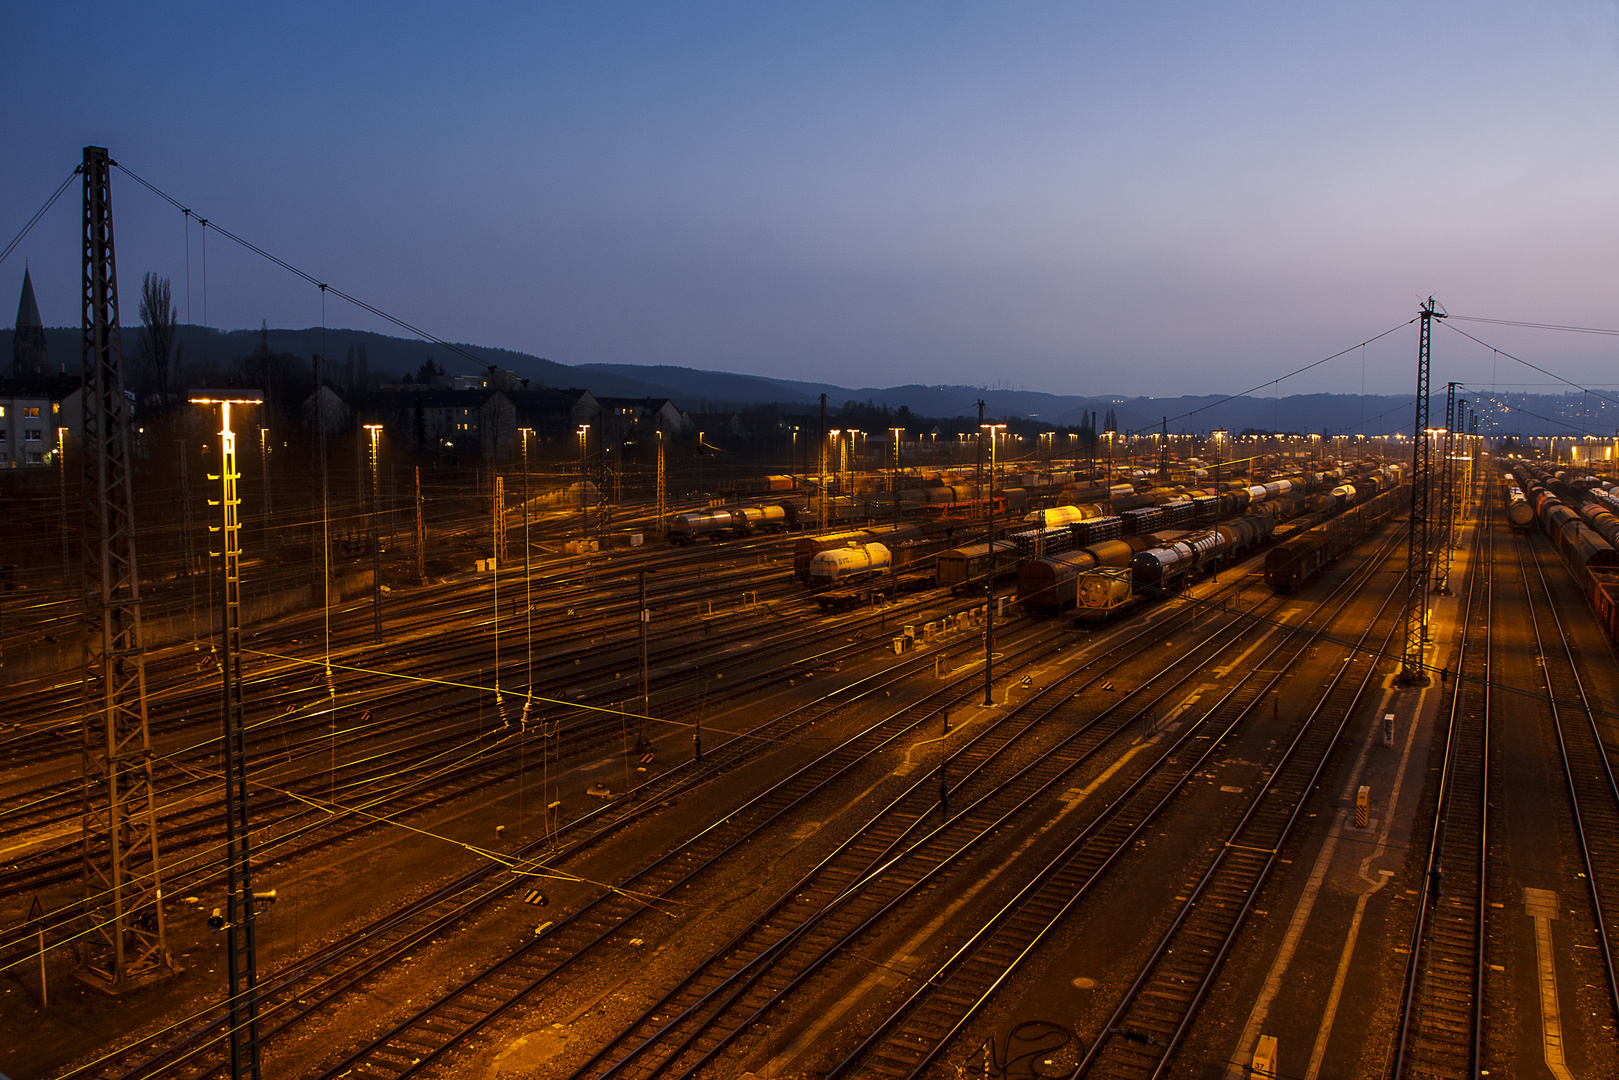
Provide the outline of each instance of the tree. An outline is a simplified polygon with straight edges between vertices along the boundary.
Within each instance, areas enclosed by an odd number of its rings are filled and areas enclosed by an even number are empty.
[[[432,357],[428,357],[418,369],[416,375],[416,381],[430,385],[438,386],[440,378],[445,374],[445,370],[436,363]]]
[[[172,306],[170,280],[148,272],[143,275],[139,311],[139,316],[143,326],[140,348],[141,367],[149,383],[154,386],[164,405],[168,401],[174,366],[171,361],[177,336],[177,310]]]

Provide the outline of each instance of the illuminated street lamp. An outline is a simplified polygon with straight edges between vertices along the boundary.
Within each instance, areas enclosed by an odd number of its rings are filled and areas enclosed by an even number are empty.
[[[990,461],[989,498],[986,505],[988,517],[988,538],[990,546],[990,571],[986,579],[985,640],[985,707],[993,705],[992,690],[992,670],[994,613],[995,545],[996,508],[994,498],[994,482],[996,463],[996,445],[999,431],[1006,429],[1004,424],[980,424],[981,431],[988,431],[990,438]]]
[[[227,906],[222,917],[218,912],[209,920],[210,928],[227,932],[227,966],[229,982],[229,1020],[233,1077],[260,1077],[257,1013],[258,991],[253,927],[257,914],[274,899],[274,892],[258,896],[252,891],[245,726],[241,698],[240,581],[239,569],[240,547],[235,436],[231,426],[231,405],[263,404],[263,394],[252,390],[197,391],[189,400],[193,404],[221,406],[221,524],[209,530],[219,533],[222,600],[220,667],[222,679],[222,741],[225,779]]]
[[[70,552],[67,521],[66,448],[66,440],[69,428],[58,425],[55,453],[58,468],[60,529],[62,540],[63,587],[68,586],[70,575]]]
[[[382,640],[380,558],[379,531],[377,525],[377,517],[380,506],[380,491],[378,467],[379,440],[382,429],[382,424],[365,424],[364,428],[369,436],[369,454],[372,482],[372,501],[370,518],[370,542],[373,553],[373,592],[374,642],[379,645]]]
[[[519,428],[523,466],[523,519],[524,541],[525,615],[526,623],[526,683],[531,694],[532,688],[532,586],[530,573],[529,440],[534,434],[533,428]]]
[[[581,513],[581,551],[584,539],[588,537],[588,503],[585,484],[586,474],[586,460],[589,425],[581,424],[577,429],[579,448],[578,462],[579,476],[579,489]]]
[[[842,454],[842,429],[831,429],[828,434],[832,441],[832,472],[834,496],[844,494],[843,487],[843,471],[841,466]]]

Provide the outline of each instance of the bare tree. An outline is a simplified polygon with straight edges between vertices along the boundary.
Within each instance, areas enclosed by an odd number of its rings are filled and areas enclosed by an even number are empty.
[[[170,280],[148,272],[143,275],[139,312],[139,316],[143,326],[140,348],[142,370],[150,384],[154,385],[163,402],[168,403],[174,366],[171,361],[177,335],[177,310],[172,306]]]

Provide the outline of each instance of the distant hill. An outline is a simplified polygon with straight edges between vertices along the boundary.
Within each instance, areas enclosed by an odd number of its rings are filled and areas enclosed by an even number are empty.
[[[549,387],[587,389],[599,396],[668,398],[687,411],[716,412],[774,405],[794,414],[813,414],[824,392],[831,417],[848,401],[909,409],[914,416],[939,419],[975,415],[978,399],[986,403],[986,416],[994,420],[1021,419],[1053,426],[1083,426],[1092,410],[1100,417],[1112,408],[1122,431],[1156,431],[1167,416],[1171,432],[1205,432],[1213,429],[1376,434],[1410,428],[1411,396],[1315,394],[1223,400],[1218,396],[1138,397],[1058,395],[1026,390],[997,390],[961,385],[905,385],[857,388],[666,365],[593,364],[567,365],[522,352],[468,344],[450,347],[349,328],[269,329],[269,349],[302,357],[320,352],[341,366],[349,348],[364,345],[373,377],[401,378],[431,358],[451,375],[481,373],[489,364]],[[1577,392],[1563,395],[1498,394],[1497,432],[1532,435],[1592,433],[1598,435],[1619,431],[1619,405]],[[179,334],[188,370],[204,366],[223,372],[259,348],[260,332],[182,326]],[[80,331],[76,327],[46,329],[48,357],[52,371],[79,370]],[[0,362],[9,370],[12,328],[0,328]],[[125,352],[133,365],[140,329],[125,328]],[[1489,433],[1491,406],[1473,395]],[[1443,397],[1432,404],[1435,423],[1443,418]]]

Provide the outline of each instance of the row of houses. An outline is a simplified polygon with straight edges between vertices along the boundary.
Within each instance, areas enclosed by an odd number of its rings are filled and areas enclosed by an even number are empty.
[[[414,446],[495,461],[512,460],[521,455],[524,428],[537,442],[555,444],[576,438],[582,425],[598,431],[606,424],[607,437],[622,441],[651,440],[660,431],[670,438],[696,433],[695,420],[667,399],[599,397],[583,389],[499,389],[476,384],[476,379],[464,379],[459,389],[408,383],[387,386],[350,401],[326,386],[303,402],[299,417],[309,429],[321,424],[330,438],[363,424],[381,423],[388,437]],[[0,468],[43,467],[51,464],[61,428],[74,440],[82,425],[81,380],[74,376],[29,375],[0,380]]]
[[[692,418],[665,398],[635,398],[599,397],[583,389],[517,388],[465,384],[476,380],[458,379],[462,387],[451,389],[405,383],[389,385],[356,401],[352,407],[325,388],[322,408],[310,410],[311,419],[318,414],[332,435],[351,423],[382,423],[384,430],[421,447],[479,456],[492,461],[510,460],[520,455],[524,429],[544,444],[574,439],[581,427],[599,428],[603,424],[611,437],[625,442],[655,439],[657,431],[675,437],[695,430]]]

